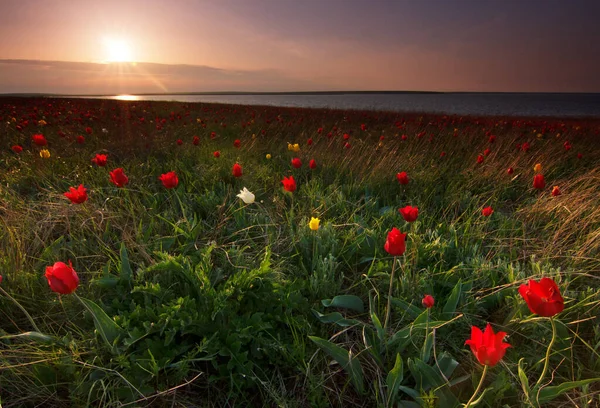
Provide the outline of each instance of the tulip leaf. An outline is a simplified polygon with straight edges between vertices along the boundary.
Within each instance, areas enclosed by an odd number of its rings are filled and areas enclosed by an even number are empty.
[[[454,287],[446,303],[443,308],[442,316],[448,319],[452,318],[456,311],[457,306],[462,293],[462,283],[460,279]]]
[[[35,331],[31,331],[27,332],[21,333],[20,334],[1,336],[0,340],[30,340],[42,343],[51,343],[55,341],[54,337]]]
[[[120,277],[125,281],[130,282],[132,278],[132,271],[127,251],[124,243],[122,241],[120,249],[121,267],[121,273]]]
[[[518,363],[518,376],[521,382],[521,385],[526,397],[528,401],[529,399],[530,390],[529,381],[525,372],[524,367],[523,369],[524,358],[521,358]]]
[[[396,306],[398,306],[404,310],[410,317],[414,319],[418,317],[423,311],[422,309],[416,306],[401,299],[397,298],[392,298],[391,302]]]
[[[387,406],[393,406],[395,400],[397,396],[399,388],[403,380],[403,362],[399,352],[397,353],[395,362],[394,366],[390,371],[386,379],[387,391]]]
[[[591,383],[600,382],[600,378],[591,378],[593,379],[588,379],[576,381],[565,382],[557,386],[548,386],[540,389],[538,396],[538,403],[544,403],[550,401],[564,393],[571,390]]]
[[[95,303],[93,301],[76,296],[81,301],[84,306],[93,317],[95,327],[98,332],[107,345],[112,349],[116,339],[118,338],[122,330],[120,326],[104,312],[104,310]]]
[[[352,295],[339,295],[331,299],[325,299],[321,301],[324,307],[335,307],[349,309],[354,310],[360,313],[364,313],[364,305],[363,301],[359,297]]]
[[[336,361],[347,373],[350,377],[353,384],[358,392],[362,394],[364,390],[363,373],[362,367],[359,360],[354,357],[353,356],[351,351],[347,351],[333,343],[321,338],[313,336],[308,337],[320,348]]]
[[[316,310],[312,310],[313,313],[321,323],[334,323],[340,326],[345,327],[352,326],[360,323],[359,321],[352,319],[347,319],[342,316],[339,312],[335,312],[327,314],[322,314]]]
[[[417,389],[427,390],[433,388],[435,393],[440,399],[440,406],[447,407],[454,407],[458,405],[458,401],[452,393],[447,385],[447,382],[438,369],[430,366],[418,358],[413,359],[408,359],[408,366],[417,384]]]

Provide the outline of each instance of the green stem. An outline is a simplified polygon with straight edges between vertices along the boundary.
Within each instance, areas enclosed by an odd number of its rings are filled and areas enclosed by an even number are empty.
[[[469,408],[470,404],[472,404],[480,390],[483,384],[483,382],[486,376],[488,368],[488,365],[484,365],[484,369],[479,383],[474,393],[470,399],[465,406],[465,408]]]
[[[544,366],[541,375],[536,383],[535,388],[538,388],[541,384],[546,374],[549,367],[549,363],[551,351],[552,348],[556,338],[556,326],[553,317],[550,317],[550,320],[552,328],[552,338],[548,346],[546,353]]]
[[[0,292],[14,303],[15,303],[26,316],[35,330],[41,333],[40,329],[37,326],[32,317],[24,308],[19,302],[10,295],[2,288],[0,286]]]
[[[391,312],[391,303],[393,287],[395,268],[396,261],[396,257],[394,257],[393,260],[392,269],[390,279],[390,283],[388,295],[387,306],[386,317],[385,319],[383,328],[385,329],[387,326]]]

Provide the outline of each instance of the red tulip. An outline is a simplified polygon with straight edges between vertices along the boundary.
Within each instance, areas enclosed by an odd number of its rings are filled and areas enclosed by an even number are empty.
[[[527,142],[526,142],[522,144],[521,148],[524,152],[528,152],[528,151],[530,148],[530,144]]]
[[[507,174],[512,175],[514,173],[514,169],[511,167],[510,166],[507,170]]]
[[[237,163],[236,162],[233,166],[232,171],[232,175],[237,178],[242,176],[242,167]],[[216,157],[218,157],[217,155]]]
[[[159,178],[165,188],[169,189],[173,188],[177,186],[179,181],[177,176],[175,172],[173,171],[166,173],[161,175]]]
[[[413,222],[417,219],[418,215],[418,207],[407,206],[399,209],[400,215],[401,213],[406,222]]]
[[[86,130],[85,128],[86,133],[91,134],[92,132],[92,128],[90,127],[86,127]]]
[[[496,139],[496,136],[492,135],[489,138],[489,143],[494,143]]]
[[[435,301],[432,295],[425,295],[423,299],[422,300],[422,305],[426,308],[432,308],[434,305]]]
[[[488,148],[486,148],[483,153],[484,153],[484,156],[486,156],[490,154],[491,152],[492,151]]]
[[[541,174],[536,174],[534,177],[533,183],[533,187],[536,189],[540,189],[540,190],[545,188],[545,180],[543,175]]]
[[[404,134],[401,136],[401,140],[404,141],[406,141],[408,137],[406,137],[408,136]]]
[[[381,141],[385,140],[385,136],[383,135],[380,136],[380,141]]]
[[[100,167],[104,167],[106,165],[107,159],[107,155],[101,154],[96,154],[96,155],[91,161]]]
[[[22,152],[23,148],[19,145],[15,145],[10,149],[14,150],[12,151],[18,154]]]
[[[284,177],[284,179],[280,182],[283,184],[284,190],[288,191],[289,192],[294,192],[296,189],[296,183],[292,175],[288,178],[289,177]]]
[[[446,152],[444,151],[443,150],[440,154],[440,157],[445,157],[446,156]]]
[[[110,181],[118,187],[121,188],[128,184],[128,178],[125,174],[122,168],[117,168],[115,169],[109,173],[110,175]]]
[[[241,141],[238,139],[236,139],[233,144],[235,148],[239,148],[241,144]]]
[[[478,155],[477,159],[477,163],[480,164],[484,162],[484,157],[482,155]]]
[[[210,137],[212,139],[214,139],[216,136],[216,132],[212,131],[214,132],[211,132]]]
[[[565,150],[565,151],[569,151],[572,147],[569,141],[565,141],[563,145]]]
[[[82,144],[86,141],[85,140],[84,136],[81,135],[77,137],[76,141],[78,144]]]
[[[405,251],[406,247],[405,239],[407,234],[402,233],[395,227],[388,233],[386,241],[384,245],[384,249],[392,256],[398,256],[402,255]]]
[[[74,292],[78,286],[79,282],[79,279],[77,274],[73,268],[70,260],[68,266],[62,262],[57,262],[52,266],[46,267],[45,276],[52,291],[62,294],[69,294]]]
[[[312,138],[309,138],[307,141],[307,145],[309,145],[309,146],[313,144],[313,142]]]
[[[323,132],[323,128],[321,126],[319,129],[318,127],[317,133],[321,134]]]
[[[343,135],[343,139],[347,141],[348,139],[349,141],[350,135],[347,133],[346,133]]]
[[[400,172],[399,174],[398,172],[396,176],[398,181],[401,185],[407,185],[409,182],[409,178],[406,172]]]
[[[482,210],[482,215],[486,217],[488,217],[493,214],[494,211],[490,205]]]
[[[45,137],[41,134],[35,134],[37,135],[33,135],[32,138],[33,143],[39,146],[45,146],[47,145],[47,141]]]
[[[180,146],[183,145],[183,141],[182,139],[178,139],[176,142],[176,144]]]
[[[581,159],[583,157],[582,153],[578,153],[577,156],[578,159]]]
[[[193,142],[192,143],[197,146],[199,144],[200,140],[198,136],[194,136],[193,138]]]
[[[552,196],[557,196],[561,195],[561,192],[558,186],[554,186],[551,193]]]
[[[346,149],[350,149],[351,148],[351,144],[347,142],[346,142],[344,146]]]
[[[311,169],[315,169],[316,167],[316,161],[313,159],[311,159],[309,163],[309,168]]]
[[[538,282],[534,280],[529,280],[528,284],[522,284],[519,288],[519,292],[526,302],[531,312],[540,316],[547,317],[551,317],[563,311],[564,307],[564,301],[561,295],[558,287],[555,281],[549,278],[545,277]]]
[[[293,158],[291,161],[292,166],[295,168],[300,168],[302,165],[302,163],[300,159],[298,158]]]
[[[474,326],[472,326],[470,339],[466,340],[465,344],[470,346],[472,352],[480,363],[492,367],[494,366],[504,357],[506,348],[511,347],[509,343],[504,343],[503,340],[506,335],[505,332],[494,333],[494,332],[490,324],[488,323],[484,331]]]
[[[366,125],[365,124],[361,124],[360,128],[361,128],[362,131],[365,131],[366,129]]]
[[[87,189],[82,185],[84,184],[80,184],[78,188],[76,189],[72,187],[69,188],[69,192],[66,192],[62,194],[69,199],[72,203],[76,204],[80,204],[84,202],[88,199],[87,194]]]

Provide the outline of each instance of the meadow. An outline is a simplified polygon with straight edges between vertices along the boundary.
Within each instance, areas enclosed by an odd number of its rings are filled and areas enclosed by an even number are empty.
[[[600,119],[480,117],[163,102],[28,98],[0,99],[0,402],[3,407],[129,406],[184,407],[258,406],[305,407],[513,407],[600,407]]]

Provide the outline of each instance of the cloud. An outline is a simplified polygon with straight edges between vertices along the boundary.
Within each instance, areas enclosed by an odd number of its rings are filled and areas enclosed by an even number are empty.
[[[85,62],[27,60],[5,60],[0,60],[0,93],[48,93],[71,94],[103,94],[185,92],[236,91],[252,91],[309,90],[320,89],[318,84],[312,81],[290,77],[278,70],[230,70],[206,66],[158,64],[154,63],[112,63],[108,64]]]

